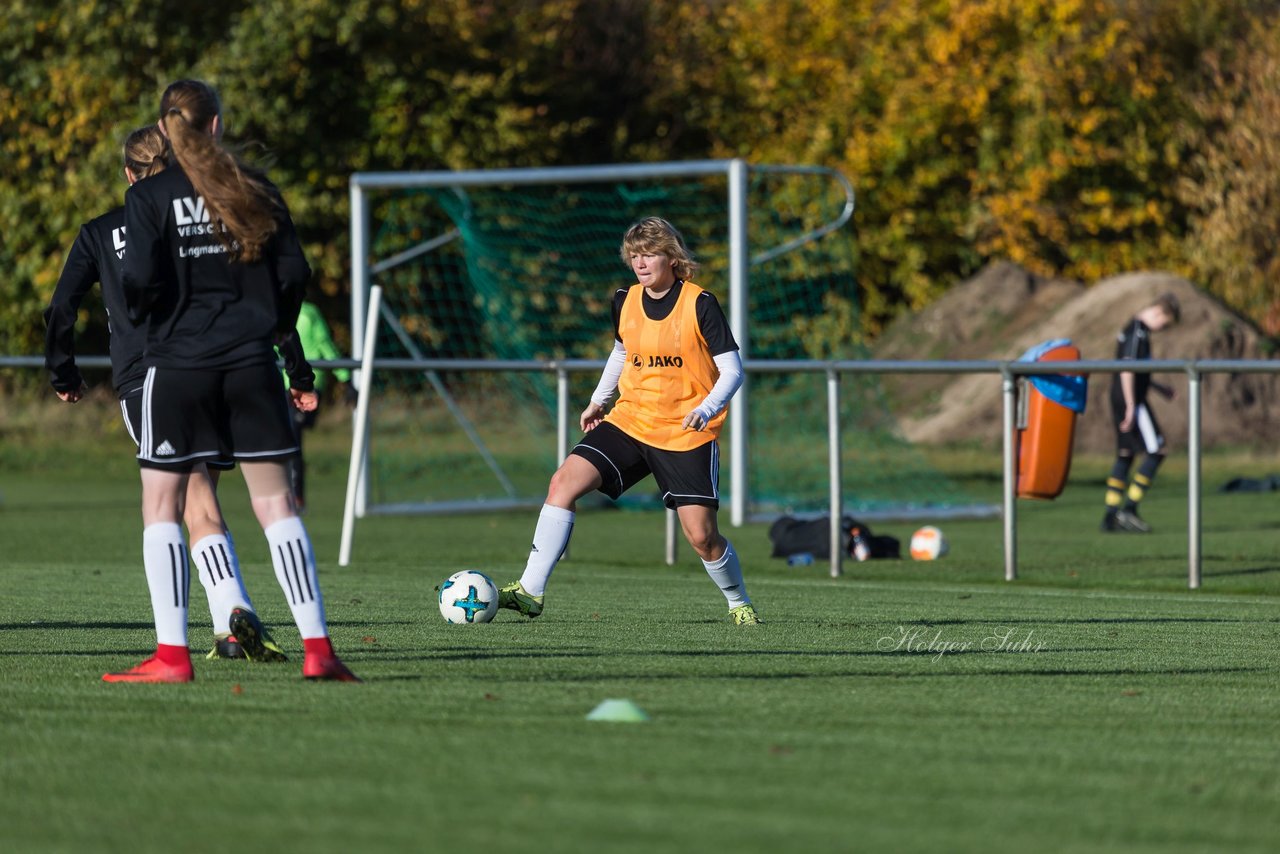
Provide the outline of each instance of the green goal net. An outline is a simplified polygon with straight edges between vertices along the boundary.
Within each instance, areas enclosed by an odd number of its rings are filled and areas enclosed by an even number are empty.
[[[661,215],[680,228],[701,266],[694,281],[715,294],[728,315],[731,248],[728,177],[725,173],[555,182],[536,172],[536,181],[393,187],[367,191],[369,282],[383,287],[383,305],[375,352],[380,360],[458,359],[527,362],[573,359],[604,360],[612,348],[611,300],[616,288],[634,283],[618,252],[625,228],[644,215]],[[373,377],[365,513],[538,504],[556,465],[556,374],[529,370],[474,371],[378,369]],[[843,178],[825,169],[752,166],[746,191],[748,359],[755,360],[858,359],[866,354],[860,331],[851,192]],[[748,373],[748,513],[823,511],[828,497],[827,393],[825,373]],[[874,376],[847,374],[841,381],[843,489],[849,511],[867,513],[930,512],[971,505],[971,501],[896,433]],[[596,368],[569,374],[570,433],[600,374]],[[623,502],[657,506],[656,487],[641,484]],[[722,500],[731,492],[730,466],[721,469]],[[722,459],[728,460],[727,434],[722,437]]]

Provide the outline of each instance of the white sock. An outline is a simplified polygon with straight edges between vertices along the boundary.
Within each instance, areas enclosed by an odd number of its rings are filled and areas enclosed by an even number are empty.
[[[187,647],[187,628],[189,571],[187,555],[180,524],[175,523],[155,523],[145,528],[143,534],[143,559],[155,620],[158,644]]]
[[[192,560],[195,565],[197,576],[206,591],[214,635],[224,635],[230,632],[229,619],[232,608],[244,608],[252,612],[253,608],[243,584],[236,555],[228,537],[223,534],[214,534],[203,538],[192,546]]]
[[[707,573],[718,586],[725,597],[730,609],[751,603],[746,591],[738,557],[730,542],[725,538],[725,551],[720,559],[713,562],[703,561]]]
[[[541,510],[535,530],[533,544],[520,582],[525,591],[533,596],[544,596],[546,584],[556,564],[566,549],[574,524],[575,515],[573,511],[545,504]]]
[[[303,639],[327,637],[327,632],[324,609],[313,551],[306,529],[299,517],[293,516],[276,522],[265,529],[277,578],[287,598],[295,621]]]

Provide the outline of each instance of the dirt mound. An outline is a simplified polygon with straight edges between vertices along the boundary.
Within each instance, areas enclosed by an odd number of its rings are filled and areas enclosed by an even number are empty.
[[[1059,338],[1071,338],[1086,359],[1114,359],[1116,336],[1127,320],[1165,291],[1176,293],[1182,305],[1182,323],[1152,336],[1154,358],[1272,359],[1270,344],[1255,327],[1185,279],[1167,273],[1145,272],[1112,277],[1087,288],[1077,282],[1041,279],[1015,265],[998,262],[956,287],[923,311],[892,324],[874,350],[875,359],[1014,359],[1039,342]],[[905,436],[913,441],[933,443],[972,440],[998,444],[1002,419],[1001,380],[990,374],[886,377],[886,391]],[[1202,422],[1204,446],[1251,444],[1274,440],[1280,420],[1280,384],[1275,376],[1256,374],[1214,374],[1202,378]],[[1110,453],[1115,447],[1108,398],[1111,375],[1091,377],[1087,412],[1078,423],[1076,450]],[[1185,375],[1164,375],[1160,379],[1176,388],[1179,398],[1171,403],[1153,395],[1153,409],[1172,446],[1185,447],[1187,428]]]

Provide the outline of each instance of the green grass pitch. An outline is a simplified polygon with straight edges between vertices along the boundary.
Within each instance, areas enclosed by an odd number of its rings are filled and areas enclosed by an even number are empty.
[[[1205,494],[1205,589],[1186,591],[1185,466],[1164,471],[1143,511],[1158,530],[1148,537],[1097,534],[1103,466],[1083,467],[1060,501],[1020,507],[1020,581],[1003,582],[999,520],[943,523],[952,553],[939,563],[872,562],[831,581],[822,564],[795,570],[769,558],[765,526],[731,530],[765,626],[738,630],[727,622],[723,601],[686,545],[675,568],[663,565],[660,514],[593,510],[580,515],[570,558],[555,572],[545,615],[530,623],[504,612],[489,626],[449,626],[438,617],[432,587],[458,568],[479,568],[501,583],[518,575],[534,522],[532,513],[444,518],[372,518],[358,526],[353,567],[336,567],[344,475],[340,458],[317,458],[310,515],[334,641],[365,685],[309,684],[300,679],[300,645],[236,474],[221,490],[255,603],[293,658],[286,666],[196,660],[197,682],[184,686],[105,685],[100,673],[136,663],[155,643],[141,568],[137,477],[127,465],[48,455],[8,465],[0,483],[0,849],[7,851],[942,851],[1280,851],[1280,619],[1279,496]],[[609,697],[630,699],[651,715],[646,723],[589,723],[586,713]],[[210,642],[202,591],[193,583],[190,638],[197,654]],[[1208,463],[1207,488],[1237,472]],[[987,476],[974,484],[993,500],[999,485]],[[912,526],[883,525],[905,540]]]

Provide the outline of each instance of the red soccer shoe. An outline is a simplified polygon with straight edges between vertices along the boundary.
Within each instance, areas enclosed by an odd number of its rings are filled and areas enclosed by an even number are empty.
[[[352,673],[333,650],[333,645],[328,638],[302,638],[302,649],[306,651],[306,658],[302,658],[302,679],[328,680],[334,682],[356,682],[361,681],[359,677]]]
[[[363,682],[336,656],[323,657],[307,655],[304,661],[303,670],[304,679],[313,680],[321,680],[351,682]]]
[[[362,681],[338,658],[328,637],[303,639],[305,654],[303,669],[303,677],[309,680],[318,680],[353,682],[358,683]]]
[[[159,683],[182,683],[194,681],[194,674],[188,651],[184,648],[176,648],[181,650],[180,654],[170,650],[158,650],[156,654],[128,671],[104,674],[102,678],[104,682]]]

